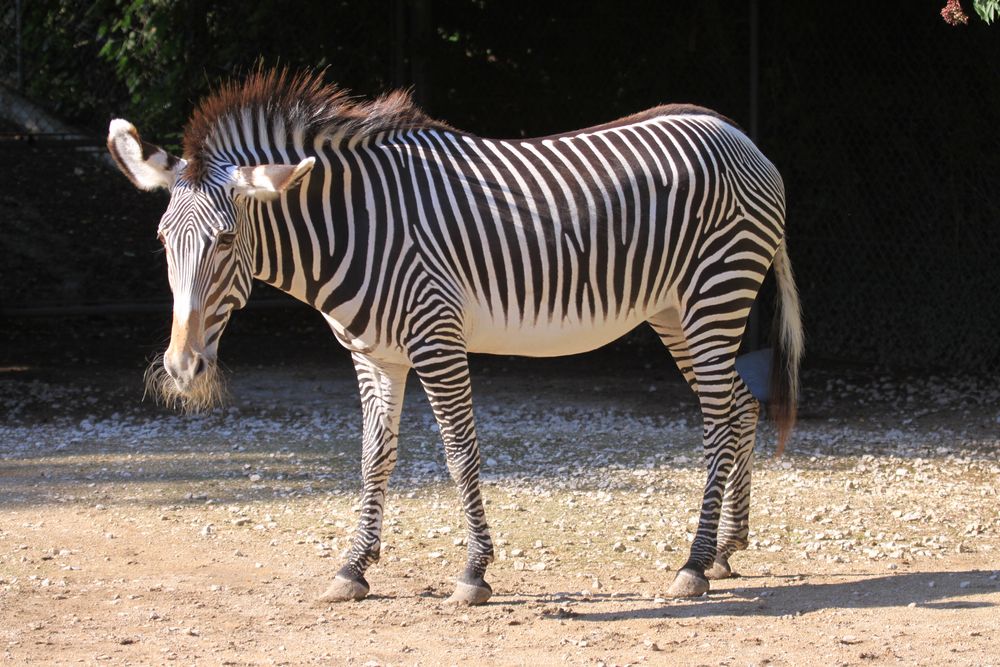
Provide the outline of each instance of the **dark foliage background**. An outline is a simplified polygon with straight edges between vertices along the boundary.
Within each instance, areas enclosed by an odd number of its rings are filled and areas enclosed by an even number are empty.
[[[327,76],[362,96],[408,85],[429,112],[463,129],[494,136],[539,135],[599,123],[664,102],[694,102],[718,109],[746,127],[783,172],[789,197],[789,242],[803,297],[811,358],[893,366],[1000,370],[1000,194],[1000,29],[973,18],[967,27],[951,28],[940,19],[940,2],[865,3],[737,2],[533,3],[492,0],[195,2],[191,0],[40,0],[22,3],[21,90],[26,97],[99,138],[111,116],[127,116],[151,139],[173,146],[194,103],[217,81],[261,63],[327,68]],[[93,221],[93,240],[120,238],[117,225],[153,225],[162,200],[127,193],[125,180],[67,174],[58,191],[69,193],[56,211],[43,178],[54,151],[5,142],[8,163],[44,160],[24,188],[5,190],[0,298],[8,312],[32,305],[165,299],[161,269],[138,240],[126,256],[115,243],[66,243],[66,207],[74,218]],[[15,2],[0,2],[0,76],[8,87],[15,86],[12,29]],[[752,7],[757,4],[757,94],[752,96]],[[88,275],[89,267],[116,266],[117,285],[100,291],[106,273]],[[87,196],[74,195],[73,180],[87,184]],[[22,183],[35,171],[20,169]]]

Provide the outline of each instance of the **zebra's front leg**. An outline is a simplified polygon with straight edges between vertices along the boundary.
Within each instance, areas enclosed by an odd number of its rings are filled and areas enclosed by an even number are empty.
[[[718,543],[714,562],[704,573],[709,580],[729,578],[734,575],[729,559],[737,551],[745,549],[748,543],[751,478],[753,455],[760,404],[749,391],[741,379],[737,377],[735,390],[732,422],[736,427],[736,438],[737,444],[734,464],[727,481],[724,494],[718,534]]]
[[[354,353],[353,357],[358,378],[364,422],[363,427],[362,467],[363,487],[361,502],[361,515],[346,562],[337,573],[333,583],[318,599],[323,602],[331,602],[363,599],[369,593],[369,585],[364,575],[370,565],[379,560],[383,512],[388,481],[397,460],[397,437],[408,366],[381,364],[359,353]]]
[[[484,578],[487,567],[494,559],[494,549],[485,515],[480,485],[480,458],[473,413],[469,370],[465,349],[460,347],[442,348],[439,344],[412,354],[415,369],[423,385],[439,427],[445,450],[449,471],[458,488],[467,525],[467,563],[448,602],[460,604],[478,605],[487,602],[492,595],[492,589]]]
[[[695,371],[704,423],[703,430],[703,442],[708,472],[698,527],[687,561],[678,572],[667,593],[671,597],[696,597],[709,592],[709,582],[704,572],[714,564],[717,548],[717,539],[723,496],[730,473],[733,468],[736,446],[736,434],[731,419],[735,372],[731,359],[728,363],[721,359],[715,359],[705,365],[707,371],[703,373],[696,364]]]

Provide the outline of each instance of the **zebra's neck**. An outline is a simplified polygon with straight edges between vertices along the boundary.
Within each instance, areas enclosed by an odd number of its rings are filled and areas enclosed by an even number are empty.
[[[351,331],[365,328],[368,296],[374,292],[373,280],[392,280],[405,263],[412,245],[404,224],[406,203],[400,184],[405,177],[408,136],[402,132],[387,132],[359,141],[339,136],[318,140],[308,148],[290,146],[276,151],[292,162],[313,156],[317,165],[300,188],[271,203],[249,203],[247,212],[255,237],[254,277],[283,291],[333,317]]]

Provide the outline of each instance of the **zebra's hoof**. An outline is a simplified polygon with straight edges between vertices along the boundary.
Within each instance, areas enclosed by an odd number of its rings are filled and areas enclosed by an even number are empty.
[[[714,562],[710,568],[706,569],[705,576],[708,580],[719,580],[739,576],[739,575],[733,572],[729,564],[727,559],[721,559]]]
[[[337,575],[333,582],[325,592],[317,598],[317,601],[322,603],[352,601],[357,601],[365,598],[368,594],[370,589],[365,579],[357,580]]]
[[[480,579],[482,585],[475,585],[459,581],[457,582],[455,591],[446,601],[451,604],[475,606],[484,604],[491,598],[493,591],[489,584]]]
[[[705,594],[709,591],[709,581],[705,576],[693,570],[685,568],[680,570],[676,575],[674,580],[667,591],[667,596],[674,598],[699,597]]]

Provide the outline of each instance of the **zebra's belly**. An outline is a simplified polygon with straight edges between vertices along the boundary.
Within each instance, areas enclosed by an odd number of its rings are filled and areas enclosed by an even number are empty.
[[[498,321],[486,313],[474,318],[466,333],[467,348],[470,352],[537,357],[561,356],[586,352],[602,346],[619,338],[646,320],[649,314],[631,312],[618,318],[596,321],[558,320],[541,317],[536,321]]]

